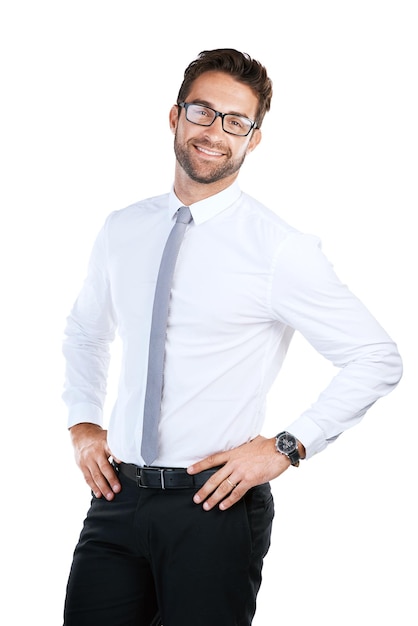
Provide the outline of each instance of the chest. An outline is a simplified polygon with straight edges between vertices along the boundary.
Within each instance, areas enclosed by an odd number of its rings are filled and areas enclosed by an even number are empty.
[[[269,290],[271,283],[271,257],[256,238],[237,232],[227,233],[214,229],[192,228],[186,233],[177,259],[172,287],[170,310],[170,324],[185,323],[206,328],[220,324],[229,325],[256,322],[269,318]],[[162,252],[166,238],[164,234],[140,240],[133,239],[114,252],[111,265],[110,280],[113,302],[120,321],[134,318],[147,320],[151,314],[156,281]]]

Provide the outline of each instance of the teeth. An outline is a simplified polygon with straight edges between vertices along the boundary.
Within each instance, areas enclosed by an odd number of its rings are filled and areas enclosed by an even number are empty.
[[[197,148],[198,150],[203,152],[206,154],[213,156],[219,156],[223,153],[218,152],[214,152],[197,146]]]

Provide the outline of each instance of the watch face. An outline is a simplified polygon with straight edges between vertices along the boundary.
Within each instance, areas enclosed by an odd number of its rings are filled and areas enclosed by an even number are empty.
[[[278,450],[287,455],[288,455],[295,451],[297,446],[295,437],[294,437],[288,433],[283,433],[278,437],[277,444]]]

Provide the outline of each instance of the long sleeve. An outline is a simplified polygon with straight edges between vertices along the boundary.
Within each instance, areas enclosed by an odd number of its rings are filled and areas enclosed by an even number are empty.
[[[68,426],[83,422],[102,424],[103,408],[106,393],[107,377],[110,359],[110,344],[114,338],[116,326],[107,270],[105,235],[106,224],[96,239],[91,255],[87,275],[80,293],[67,320],[63,350],[66,361],[66,372],[63,399],[69,408]]]
[[[320,248],[318,238],[296,234],[288,238],[277,258],[272,291],[272,302],[275,313],[280,320],[301,333],[317,351],[336,366],[339,371],[319,397],[316,402],[287,428],[303,442],[307,450],[307,458],[322,450],[344,431],[358,423],[367,410],[380,398],[390,392],[402,376],[402,363],[396,345],[367,309],[339,279]]]

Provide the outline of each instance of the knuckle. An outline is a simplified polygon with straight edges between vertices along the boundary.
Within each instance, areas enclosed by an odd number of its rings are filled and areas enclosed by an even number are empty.
[[[237,502],[242,496],[243,495],[236,487],[230,494],[230,498],[233,502]]]
[[[229,494],[231,490],[229,484],[224,481],[219,485],[218,490],[221,496],[224,497],[225,497],[225,495]]]
[[[101,472],[97,470],[95,470],[91,472],[91,475],[94,482],[99,485],[102,481],[103,480],[103,476]]]
[[[218,482],[215,477],[215,475],[213,475],[209,477],[205,484],[205,488],[207,485],[209,489],[213,491],[216,487],[218,483]]]

